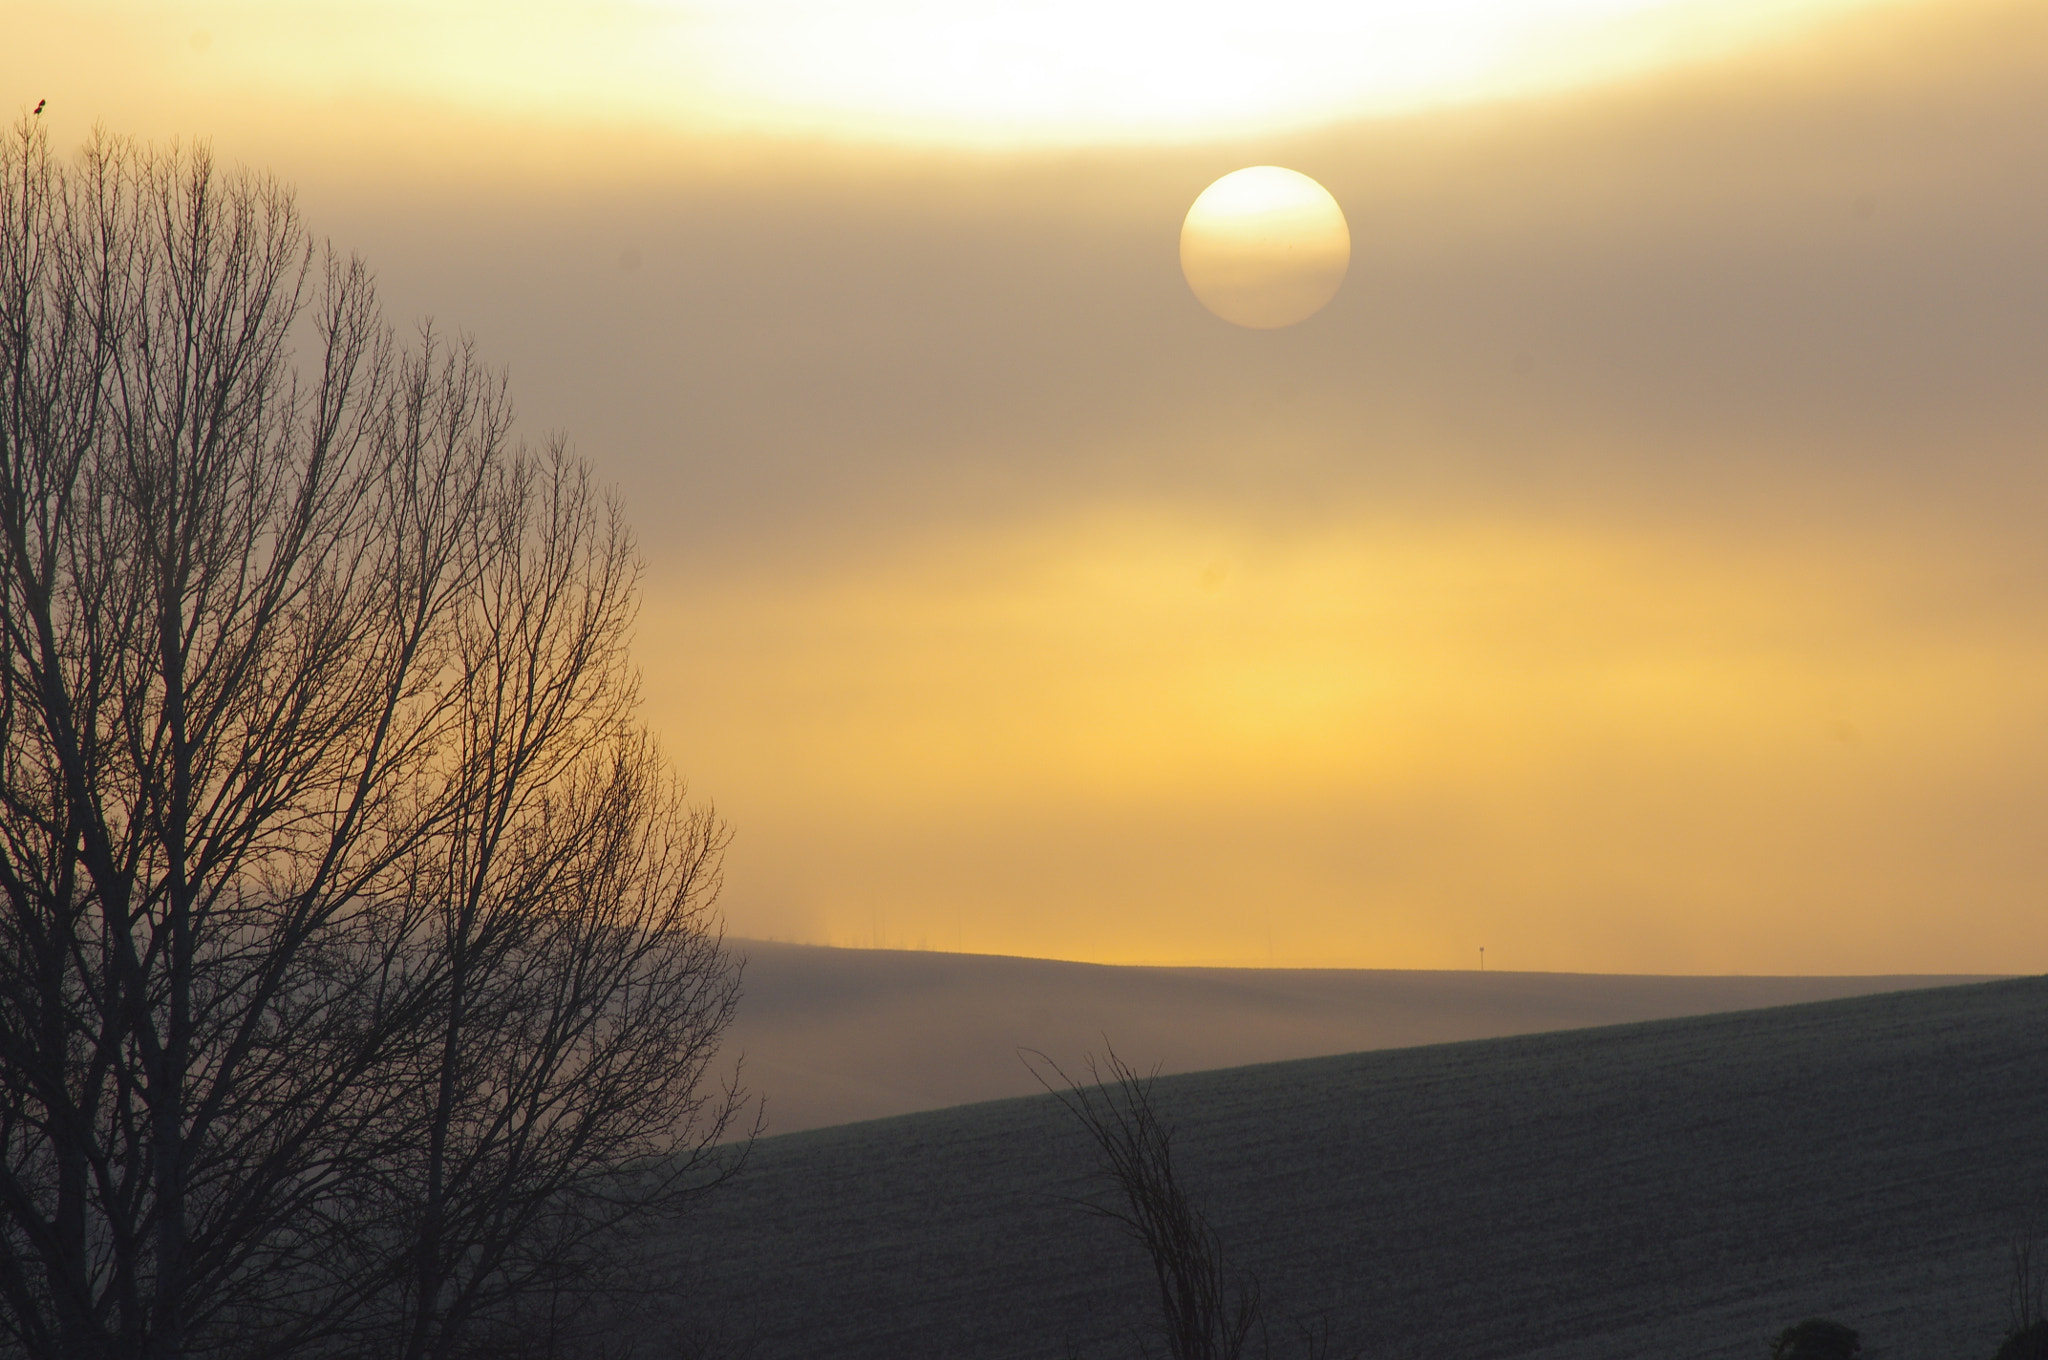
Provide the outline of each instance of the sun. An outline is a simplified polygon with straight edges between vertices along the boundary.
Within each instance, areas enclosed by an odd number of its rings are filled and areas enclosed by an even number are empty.
[[[1332,195],[1312,177],[1274,165],[1240,169],[1215,181],[1192,203],[1181,230],[1180,253],[1183,272],[1194,295],[1217,317],[1251,329],[1272,329],[1293,325],[1320,311],[1336,294],[1348,270],[1351,238],[1344,214]]]

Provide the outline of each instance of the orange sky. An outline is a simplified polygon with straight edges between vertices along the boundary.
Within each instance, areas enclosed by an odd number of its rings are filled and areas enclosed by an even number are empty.
[[[2048,535],[2048,13],[2031,1],[1826,4],[1789,26],[1744,3],[1561,9],[1470,52],[1418,34],[1406,84],[1328,89],[1300,108],[1208,103],[1175,83],[1121,105],[1083,70],[1037,102],[942,116],[946,82],[890,105],[851,67],[804,106],[775,62],[774,30],[644,29],[651,6],[616,3],[524,30],[454,6],[316,6],[296,29],[251,6],[27,5],[36,42],[0,51],[0,88],[74,144],[96,119],[145,136],[195,135],[291,178],[315,227],[370,258],[395,322],[432,314],[508,366],[527,430],[564,429],[624,496],[649,566],[639,648],[650,719],[681,769],[734,823],[726,906],[737,933],[1130,961],[1470,967],[1686,972],[2033,971],[2048,967]],[[1325,311],[1286,331],[1243,332],[1206,314],[1181,282],[1174,245],[1188,202],[1222,172],[1264,162],[1321,179],[1351,221],[1351,274]]]

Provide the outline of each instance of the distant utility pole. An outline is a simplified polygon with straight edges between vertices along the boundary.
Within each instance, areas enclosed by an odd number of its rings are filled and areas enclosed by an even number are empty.
[[[1485,947],[1479,947],[1480,965],[1480,971],[1485,971]]]

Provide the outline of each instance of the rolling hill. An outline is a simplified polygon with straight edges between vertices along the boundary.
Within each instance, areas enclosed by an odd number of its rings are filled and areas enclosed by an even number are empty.
[[[1156,1096],[1179,1131],[1179,1161],[1236,1263],[1259,1276],[1276,1322],[1275,1355],[1300,1355],[1288,1319],[1319,1319],[1337,1356],[1602,1360],[1641,1357],[1761,1357],[1776,1330],[1807,1315],[1832,1315],[1862,1330],[1869,1360],[1988,1360],[2005,1328],[2009,1241],[2048,1183],[2048,979],[2020,979],[1810,1003],[1753,1011],[1310,1059],[1160,1078]],[[683,1246],[694,1262],[694,1293],[757,1358],[1031,1357],[1135,1355],[1152,1315],[1147,1265],[1132,1245],[1070,1202],[1097,1189],[1085,1136],[1043,1095],[764,1138],[741,1176],[705,1207]]]

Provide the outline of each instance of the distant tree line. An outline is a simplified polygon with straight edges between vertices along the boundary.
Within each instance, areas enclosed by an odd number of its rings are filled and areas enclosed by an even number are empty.
[[[102,134],[61,163],[32,117],[0,148],[0,1351],[44,1357],[543,1354],[561,1348],[625,1285],[645,1236],[723,1174],[741,1095],[710,1068],[739,992],[712,908],[726,834],[710,809],[690,805],[638,721],[626,647],[638,577],[626,525],[563,445],[515,446],[505,385],[470,349],[426,331],[402,346],[381,318],[368,269],[317,244],[274,179],[218,170],[204,150],[154,152]]]

